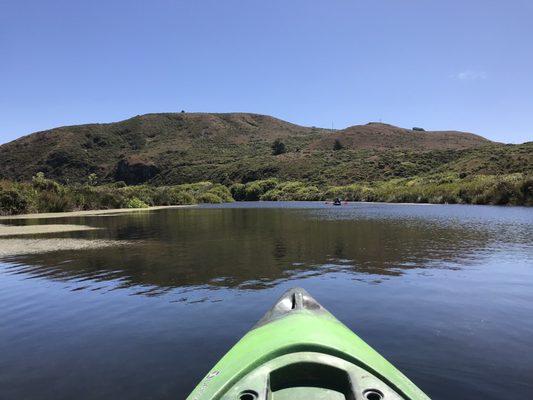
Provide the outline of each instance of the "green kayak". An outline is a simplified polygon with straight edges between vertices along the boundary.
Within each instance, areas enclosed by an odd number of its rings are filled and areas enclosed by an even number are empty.
[[[425,400],[430,399],[404,375],[326,310],[303,289],[295,288],[286,292],[273,307],[213,368],[203,379],[189,396],[187,400],[338,400],[396,400],[400,399]]]

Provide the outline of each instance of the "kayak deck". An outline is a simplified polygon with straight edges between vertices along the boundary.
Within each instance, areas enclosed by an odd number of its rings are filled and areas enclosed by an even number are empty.
[[[245,395],[243,400],[262,399],[276,400],[343,399],[353,399],[364,398],[370,400],[388,399],[393,400],[403,399],[386,384],[361,368],[337,357],[313,352],[298,352],[275,358],[251,372],[230,389],[222,399],[241,399],[243,393],[249,394],[248,399]],[[356,397],[356,393],[361,393],[364,397]],[[268,394],[262,398],[261,393]]]
[[[327,399],[366,400],[397,400],[401,399],[424,400],[430,399],[399,371],[350,330],[336,319],[303,289],[295,288],[286,292],[273,307],[213,368],[190,395],[188,400],[323,400]]]

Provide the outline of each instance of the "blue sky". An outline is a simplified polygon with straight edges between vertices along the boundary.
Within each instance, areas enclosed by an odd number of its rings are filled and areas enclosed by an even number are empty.
[[[340,128],[378,120],[406,127],[421,126],[427,129],[455,129],[475,132],[494,140],[514,143],[533,140],[533,2],[529,0],[217,0],[104,0],[0,0],[0,144],[25,134],[58,126],[94,122],[110,122],[149,112],[193,111],[220,112],[242,111],[269,114],[298,124]]]

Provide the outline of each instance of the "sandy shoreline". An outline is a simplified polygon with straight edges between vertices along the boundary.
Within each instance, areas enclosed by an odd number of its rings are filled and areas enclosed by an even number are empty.
[[[0,258],[28,254],[32,254],[66,250],[81,250],[130,245],[128,241],[94,239],[74,238],[35,238],[24,238],[15,236],[47,234],[69,232],[90,231],[102,229],[85,225],[65,224],[8,225],[0,223]],[[116,209],[50,213],[25,214],[10,216],[1,216],[0,221],[18,220],[25,219],[42,219],[93,216],[110,216],[119,214],[148,212],[153,210],[192,207],[187,205],[179,206],[161,206],[131,209]]]
[[[29,235],[38,234],[56,233],[63,232],[71,232],[82,231],[95,230],[100,228],[83,225],[63,225],[59,224],[39,225],[25,225],[21,226],[11,225],[4,225],[0,224],[0,237],[7,236]]]
[[[64,250],[79,250],[101,248],[115,246],[126,245],[130,243],[123,241],[94,239],[72,238],[25,238],[16,236],[47,234],[67,232],[91,231],[101,229],[85,225],[50,224],[48,225],[25,225],[21,226],[0,224],[0,258],[5,257],[29,254],[43,253]]]
[[[88,239],[55,238],[45,239],[13,239],[0,239],[0,258],[22,255],[44,253],[57,251],[74,250],[83,250],[103,248],[119,246],[129,245],[129,242],[112,240]]]
[[[156,206],[145,208],[131,208],[113,209],[99,210],[77,211],[68,212],[46,213],[25,214],[5,216],[0,216],[0,220],[32,219],[38,219],[71,217],[92,216],[99,216],[112,215],[124,213],[129,213],[150,211],[164,209],[182,208],[189,207],[193,207],[196,205],[175,205],[173,206]]]

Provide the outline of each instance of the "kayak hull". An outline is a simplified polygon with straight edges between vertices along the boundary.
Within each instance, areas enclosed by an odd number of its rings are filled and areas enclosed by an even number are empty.
[[[430,399],[398,370],[326,310],[303,289],[295,288],[285,293],[275,305],[212,369],[189,396],[187,400],[212,400],[216,399],[263,400],[305,399],[392,400],[401,399],[424,400]]]

